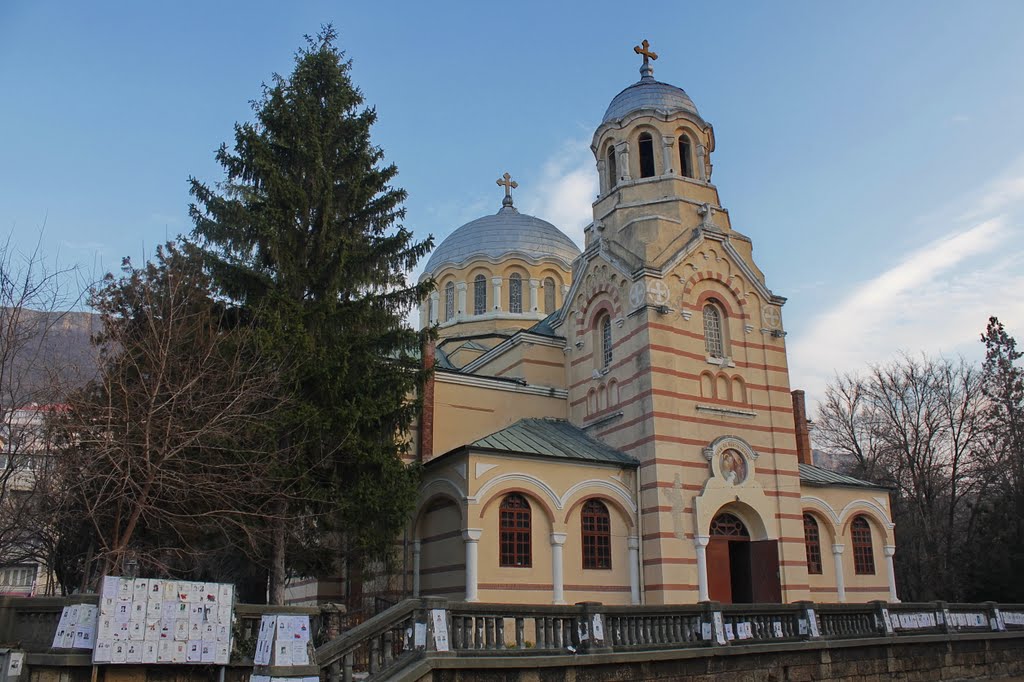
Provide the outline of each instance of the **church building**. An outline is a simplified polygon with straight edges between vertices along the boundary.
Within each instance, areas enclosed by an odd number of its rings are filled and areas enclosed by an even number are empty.
[[[436,369],[424,392],[424,412],[413,436],[424,474],[408,547],[412,594],[489,602],[555,604],[597,601],[609,604],[682,604],[711,599],[726,603],[895,600],[893,523],[887,489],[813,466],[803,392],[791,390],[782,310],[786,299],[773,293],[753,257],[752,239],[737,230],[712,181],[715,132],[683,89],[654,79],[652,61],[657,58],[646,41],[634,50],[642,59],[640,79],[613,97],[591,142],[601,186],[582,251],[553,224],[517,211],[509,173],[497,181],[504,191],[500,209],[457,228],[433,251],[422,277],[434,278],[436,290],[420,311],[422,326],[437,325],[439,337],[424,359]]]

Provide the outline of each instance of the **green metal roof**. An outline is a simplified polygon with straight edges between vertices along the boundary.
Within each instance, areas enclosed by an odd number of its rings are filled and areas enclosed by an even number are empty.
[[[551,325],[557,315],[558,311],[555,311],[540,321],[535,324],[526,331],[532,333],[554,337],[558,337],[558,336]]]
[[[834,485],[852,487],[861,487],[881,489],[888,489],[883,485],[872,483],[816,466],[800,463],[799,470],[801,483],[810,485],[825,486]]]
[[[636,467],[639,463],[636,459],[617,450],[588,435],[581,429],[561,419],[539,418],[527,418],[469,444],[467,449],[486,449],[563,459],[591,461]]]

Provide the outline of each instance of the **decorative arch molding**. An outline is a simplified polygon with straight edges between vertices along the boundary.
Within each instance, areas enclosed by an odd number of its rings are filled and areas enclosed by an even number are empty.
[[[700,311],[711,298],[718,302],[729,316],[735,318],[746,318],[748,301],[745,296],[741,294],[739,289],[729,285],[723,279],[721,273],[715,273],[710,277],[705,273],[698,273],[690,278],[698,277],[700,281],[707,281],[718,282],[733,295],[734,300],[730,301],[727,296],[723,296],[721,292],[708,288],[703,288],[698,296],[692,303],[692,310]],[[686,285],[683,292],[684,301],[694,288]],[[738,310],[733,307],[738,305]]]
[[[574,511],[588,501],[594,499],[599,500],[614,508],[617,513],[621,515],[626,525],[631,534],[636,527],[634,516],[626,506],[617,498],[601,492],[593,492],[591,493],[582,495],[567,508],[561,524],[567,525]]]
[[[537,499],[545,508],[552,522],[555,518],[554,509],[561,510],[562,506],[561,501],[552,488],[539,478],[524,473],[509,473],[494,477],[482,486],[474,496],[466,498],[468,504],[480,504],[480,500],[486,500],[482,503],[480,515],[483,516],[487,508],[497,499],[509,492],[523,492]],[[525,484],[530,487],[512,489],[507,485],[511,483]],[[489,494],[491,490],[500,486],[499,493]]]
[[[425,499],[443,492],[445,492],[462,506],[467,499],[465,492],[459,485],[449,478],[440,477],[442,478],[435,478],[419,487],[418,494],[418,498]],[[437,492],[430,492],[435,490],[436,488]]]
[[[591,268],[589,272],[578,277],[574,281],[574,290],[576,283],[582,284],[580,292],[570,291],[584,302],[576,314],[576,333],[577,337],[585,333],[593,321],[597,310],[596,306],[606,301],[610,307],[609,314],[613,319],[623,317],[624,309],[619,289],[612,280],[607,264]]]
[[[842,536],[847,536],[850,524],[855,517],[862,514],[866,516],[882,530],[887,544],[891,545],[895,544],[893,533],[895,525],[889,518],[883,507],[871,500],[861,498],[848,503],[839,514],[840,523],[836,527],[842,531]]]
[[[838,530],[841,525],[840,518],[829,504],[820,498],[812,496],[802,496],[801,499],[802,506],[806,508],[805,511],[814,512],[827,521],[834,532],[833,536],[835,537]]]
[[[589,479],[577,483],[570,487],[560,499],[559,510],[565,508],[568,501],[578,494],[582,493],[580,499],[573,502],[569,507],[569,511],[587,497],[588,493],[598,492],[605,493],[606,497],[615,499],[629,520],[630,525],[632,525],[632,519],[629,515],[637,513],[637,506],[632,497],[629,490],[623,486],[601,479]]]

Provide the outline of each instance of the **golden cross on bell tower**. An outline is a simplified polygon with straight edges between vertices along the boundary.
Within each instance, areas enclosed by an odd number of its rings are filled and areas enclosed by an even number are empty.
[[[640,46],[634,46],[634,52],[637,54],[643,55],[643,66],[647,67],[649,63],[649,60],[658,60],[658,55],[649,49],[650,45],[647,39],[644,39]]]
[[[518,187],[518,183],[512,179],[509,173],[505,172],[503,176],[496,181],[496,184],[505,188],[505,196],[502,202],[503,206],[512,206],[511,190]]]

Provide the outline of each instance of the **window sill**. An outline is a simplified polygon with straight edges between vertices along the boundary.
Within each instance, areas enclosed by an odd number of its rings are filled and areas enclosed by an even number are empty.
[[[713,365],[722,368],[726,367],[735,368],[736,366],[735,362],[730,358],[726,357],[718,357],[707,355],[706,360],[707,364]]]

